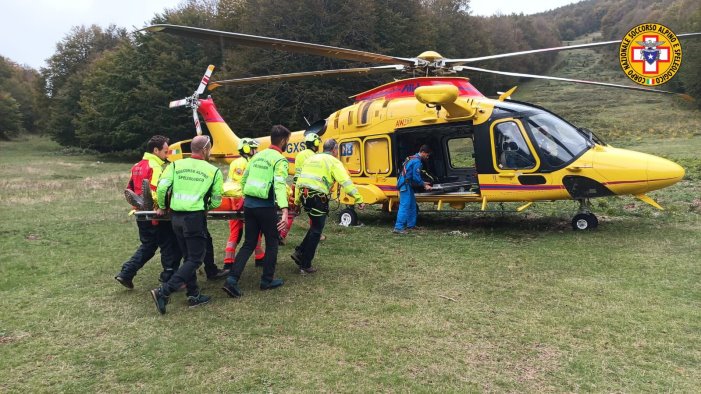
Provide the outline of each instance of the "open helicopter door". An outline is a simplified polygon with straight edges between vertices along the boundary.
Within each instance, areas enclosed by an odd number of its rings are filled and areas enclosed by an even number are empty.
[[[466,196],[478,196],[480,191],[475,164],[475,155],[473,125],[469,122],[424,126],[400,129],[395,130],[396,162],[397,176],[402,169],[404,160],[409,156],[417,153],[422,145],[428,145],[432,150],[431,156],[423,165],[425,173],[421,176],[434,186],[434,190],[428,192],[417,189],[417,196],[446,194]]]

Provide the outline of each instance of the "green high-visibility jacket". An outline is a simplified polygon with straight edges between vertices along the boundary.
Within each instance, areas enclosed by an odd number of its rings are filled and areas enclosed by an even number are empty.
[[[268,199],[272,188],[274,192],[274,198],[276,203],[279,208],[288,208],[286,181],[288,173],[288,161],[279,151],[271,147],[258,153],[251,158],[242,178],[241,183],[244,196],[249,196],[264,199]]]
[[[322,194],[328,195],[334,183],[337,181],[346,193],[354,198],[356,204],[361,204],[363,200],[361,195],[353,183],[348,173],[342,163],[332,155],[325,152],[311,156],[305,161],[302,172],[297,181],[295,191],[295,201],[298,205],[300,201],[300,190],[307,188]]]
[[[188,212],[215,209],[221,205],[222,188],[223,178],[221,171],[213,165],[201,159],[187,158],[172,163],[166,168],[161,176],[157,189],[158,201],[165,201],[168,189],[172,189],[169,209],[180,212]]]
[[[300,175],[305,161],[310,157],[317,153],[312,150],[307,148],[301,152],[296,155],[295,160],[295,167],[294,182],[296,182]]]

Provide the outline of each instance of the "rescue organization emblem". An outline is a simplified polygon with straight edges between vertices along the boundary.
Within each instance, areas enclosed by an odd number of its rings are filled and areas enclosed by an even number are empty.
[[[634,27],[623,37],[619,49],[619,59],[622,70],[632,80],[641,85],[656,86],[668,82],[678,71],[681,65],[682,57],[682,49],[681,44],[676,35],[668,28],[660,24],[646,23]]]

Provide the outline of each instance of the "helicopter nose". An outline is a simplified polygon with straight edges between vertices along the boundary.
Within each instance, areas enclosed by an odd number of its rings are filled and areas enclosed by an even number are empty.
[[[683,167],[669,160],[655,156],[651,156],[648,158],[647,169],[647,174],[649,190],[655,190],[672,185],[680,181],[685,176],[685,171]]]

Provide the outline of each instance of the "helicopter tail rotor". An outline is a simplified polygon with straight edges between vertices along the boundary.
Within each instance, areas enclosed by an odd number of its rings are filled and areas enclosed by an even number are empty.
[[[204,75],[203,76],[197,89],[192,96],[177,100],[171,101],[169,104],[169,108],[174,108],[184,106],[191,108],[197,136],[202,135],[202,129],[200,120],[198,114],[198,109],[200,105],[199,95],[203,93],[207,86],[215,65],[209,65]]]
[[[202,79],[198,88],[195,93],[198,96],[203,93],[208,84],[211,75],[214,69],[214,65],[209,65]]]
[[[199,118],[197,111],[197,107],[193,108],[193,119],[195,126],[196,130],[196,134],[199,136],[202,135],[202,130]]]
[[[184,99],[171,101],[169,104],[169,108],[174,108],[187,105],[188,103],[188,99],[186,98]]]

